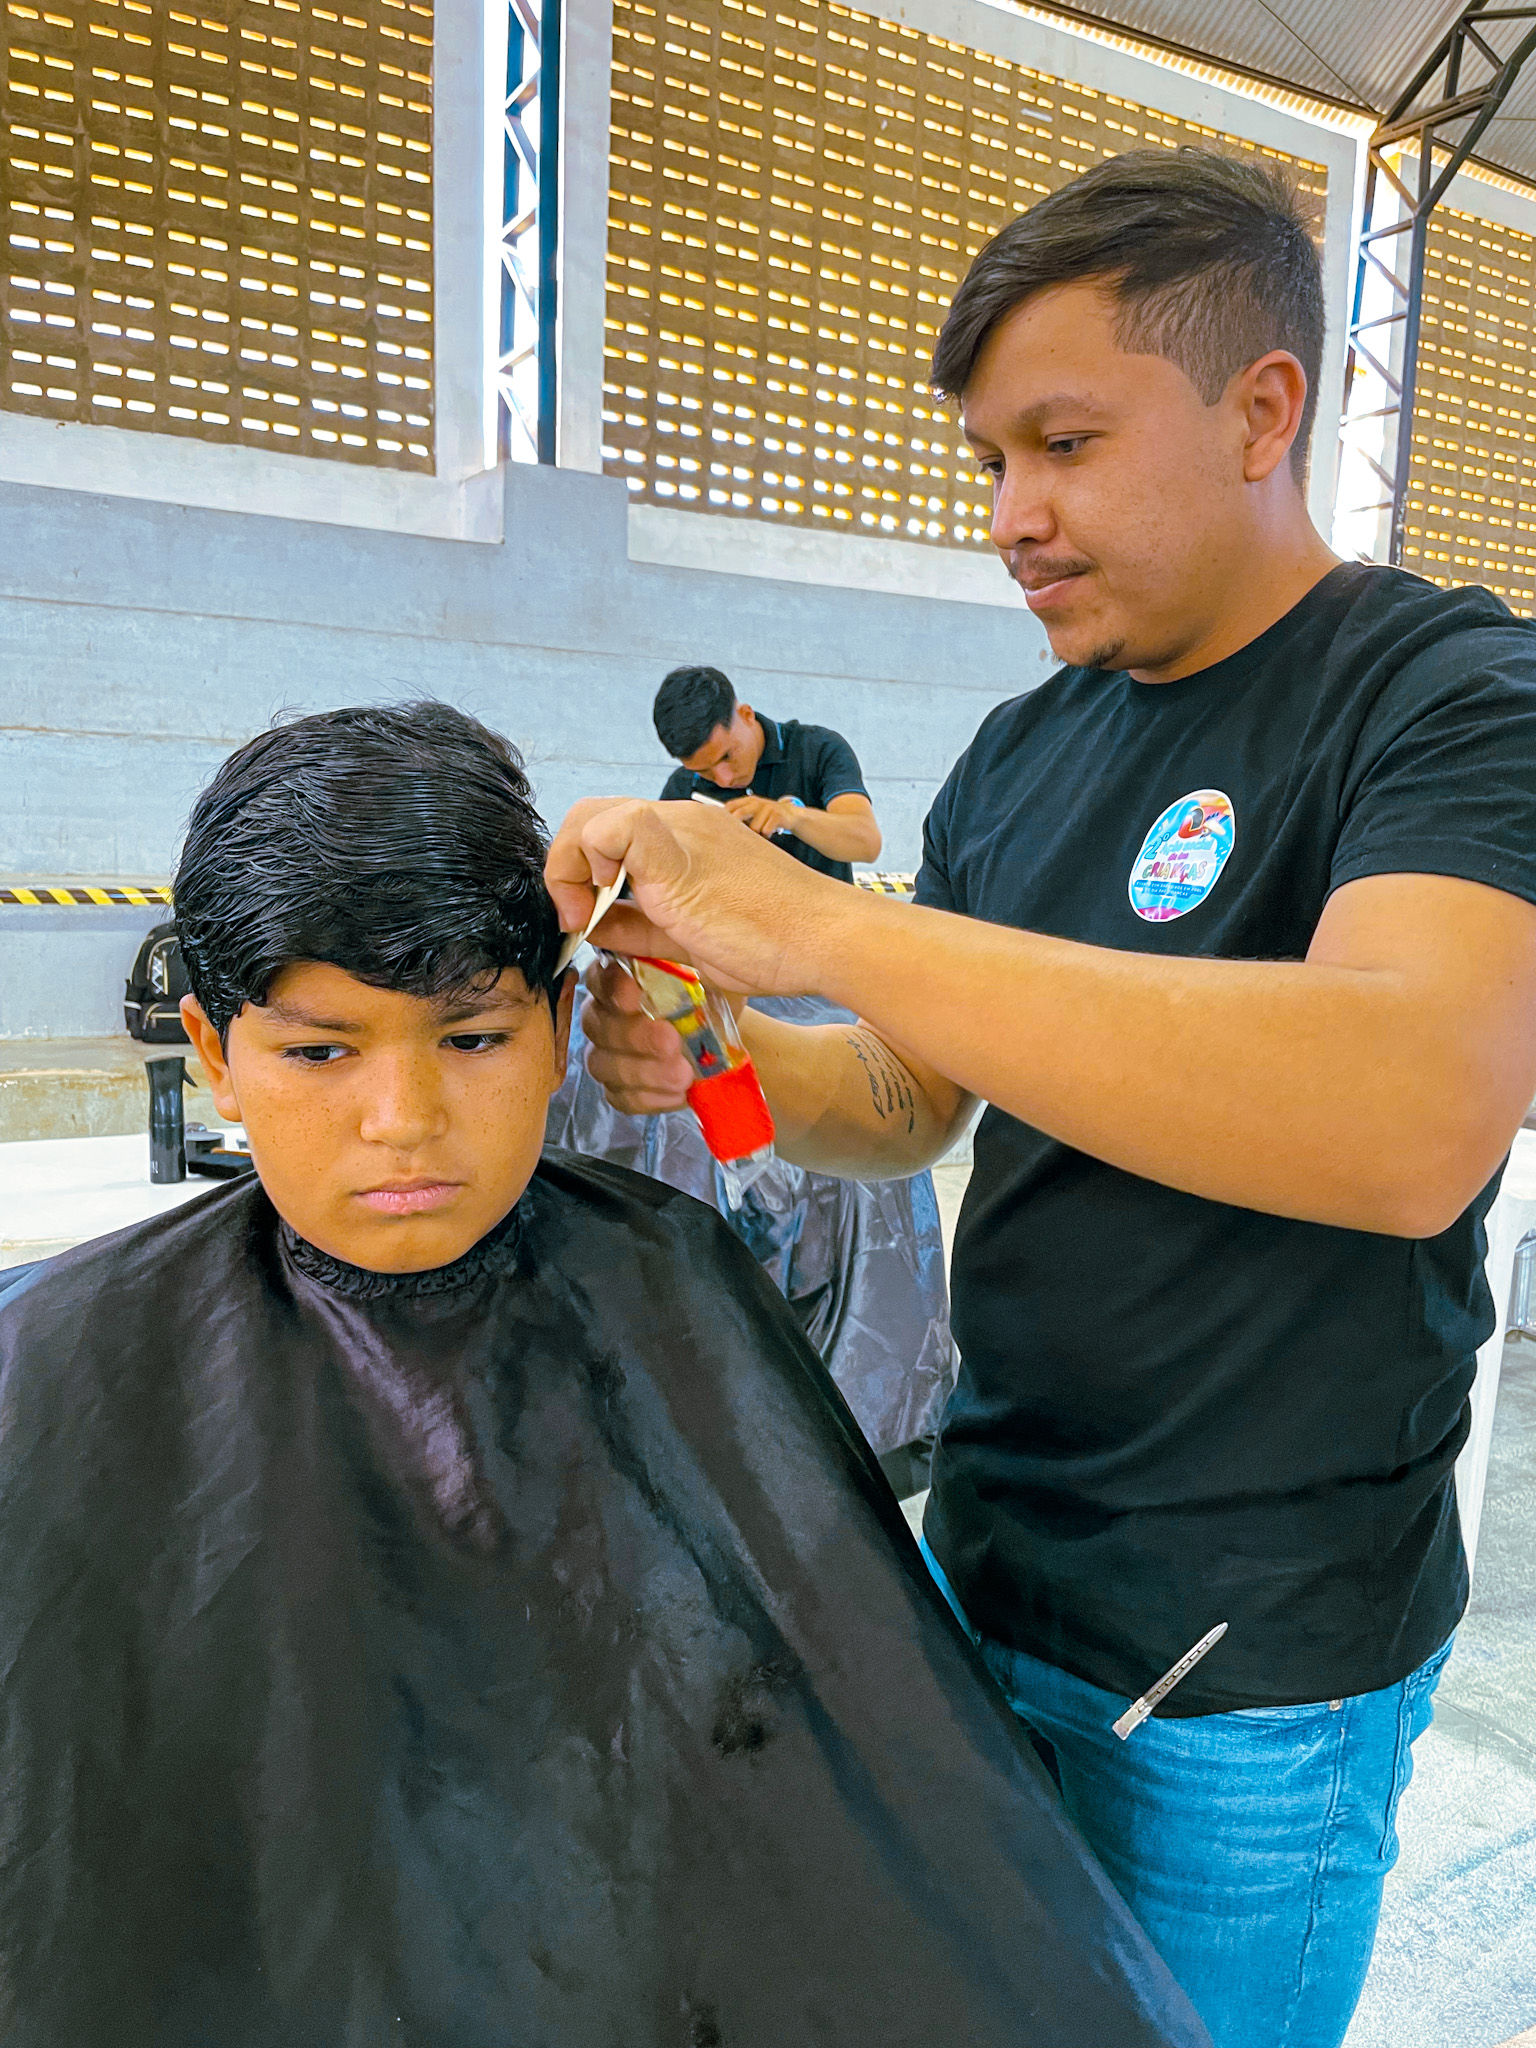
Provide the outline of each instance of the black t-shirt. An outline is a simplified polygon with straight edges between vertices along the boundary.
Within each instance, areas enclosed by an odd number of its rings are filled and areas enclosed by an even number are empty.
[[[867,795],[859,762],[847,740],[832,729],[791,720],[778,722],[758,715],[766,742],[750,787],[751,793],[775,799],[793,795],[809,808],[823,810],[834,798],[847,794]],[[793,835],[774,836],[772,843],[809,867],[843,881],[852,882],[852,864],[832,859]],[[723,790],[705,778],[679,766],[668,778],[661,794],[663,800],[689,799],[696,790],[714,799],[729,800],[745,791]]]
[[[1136,1695],[1219,1620],[1230,1632],[1159,1711],[1184,1715],[1348,1696],[1395,1683],[1435,1651],[1460,1617],[1467,1589],[1452,1482],[1478,1346],[1493,1328],[1482,1225],[1496,1182],[1442,1235],[1420,1242],[1278,1218],[1191,1196],[1102,1163],[993,1108],[981,1123],[953,1263],[954,1325],[964,1364],[943,1425],[926,1525],[931,1545],[978,1628],[1124,1697]],[[1199,674],[1155,687],[1106,671],[1067,669],[991,714],[939,794],[927,823],[917,901],[1001,924],[1144,954],[1301,959],[1332,890],[1368,874],[1423,872],[1470,879],[1536,902],[1536,631],[1479,588],[1443,592],[1397,570],[1346,564],[1245,650]],[[1193,1012],[1179,1039],[1140,1048],[1147,1063],[1201,1060],[1202,1022]]]

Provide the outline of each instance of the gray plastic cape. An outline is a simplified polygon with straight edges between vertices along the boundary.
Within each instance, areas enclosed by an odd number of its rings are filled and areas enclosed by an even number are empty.
[[[747,1191],[741,1208],[732,1212],[696,1119],[686,1112],[635,1118],[613,1109],[586,1070],[585,991],[578,990],[566,1079],[551,1103],[547,1142],[640,1171],[715,1206],[790,1302],[877,1455],[892,1454],[932,1437],[955,1376],[941,1230],[931,1176],[856,1182],[810,1172],[777,1158]],[[804,997],[760,1000],[754,1006],[801,1024],[854,1019],[851,1012]]]

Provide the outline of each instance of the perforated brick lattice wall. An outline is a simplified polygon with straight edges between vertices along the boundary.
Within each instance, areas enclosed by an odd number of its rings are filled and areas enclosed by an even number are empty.
[[[963,546],[986,544],[990,493],[922,382],[943,311],[970,258],[1009,215],[1120,149],[1199,142],[1252,152],[1256,145],[823,0],[798,0],[784,11],[743,0],[702,0],[687,9],[615,0],[604,462],[638,501]],[[1295,165],[1300,184],[1322,195],[1325,168],[1257,150]]]
[[[1472,215],[1443,208],[1429,221],[1412,466],[1405,529],[1404,565],[1441,584],[1484,583],[1524,617],[1536,612],[1536,356],[1533,352],[1532,306],[1536,296],[1536,238]]]
[[[0,403],[5,409],[413,470],[432,468],[432,7],[417,0],[349,0],[333,9],[292,0],[207,0],[196,15],[158,0],[6,0],[6,256],[0,341]]]

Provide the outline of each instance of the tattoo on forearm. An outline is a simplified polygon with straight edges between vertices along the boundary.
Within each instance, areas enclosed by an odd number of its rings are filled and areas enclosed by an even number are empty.
[[[916,1132],[916,1090],[912,1077],[885,1045],[869,1031],[855,1031],[847,1034],[846,1041],[865,1073],[876,1115],[883,1121],[905,1118],[907,1134]]]

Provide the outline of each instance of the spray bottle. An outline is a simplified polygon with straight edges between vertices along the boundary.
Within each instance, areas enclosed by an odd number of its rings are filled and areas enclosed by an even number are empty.
[[[155,1184],[174,1184],[184,1182],[187,1176],[183,1088],[187,1085],[184,1055],[162,1055],[146,1060],[146,1075],[149,1092],[149,1117],[150,1181]]]
[[[675,1028],[695,1078],[686,1098],[701,1126],[708,1150],[721,1168],[730,1207],[739,1208],[746,1191],[773,1158],[774,1123],[730,1004],[719,993],[707,989],[690,968],[666,960],[637,957],[619,960],[637,982],[647,1014]]]
[[[597,956],[606,965],[620,965],[636,980],[647,1014],[675,1028],[695,1077],[686,1099],[699,1121],[709,1151],[721,1169],[728,1202],[734,1210],[773,1157],[774,1124],[759,1081],[729,1005],[717,992],[707,990],[692,969],[665,959],[617,956],[599,947]],[[557,961],[557,973],[563,973],[624,890],[628,870],[622,864],[611,881],[598,890],[585,927],[566,936]]]

